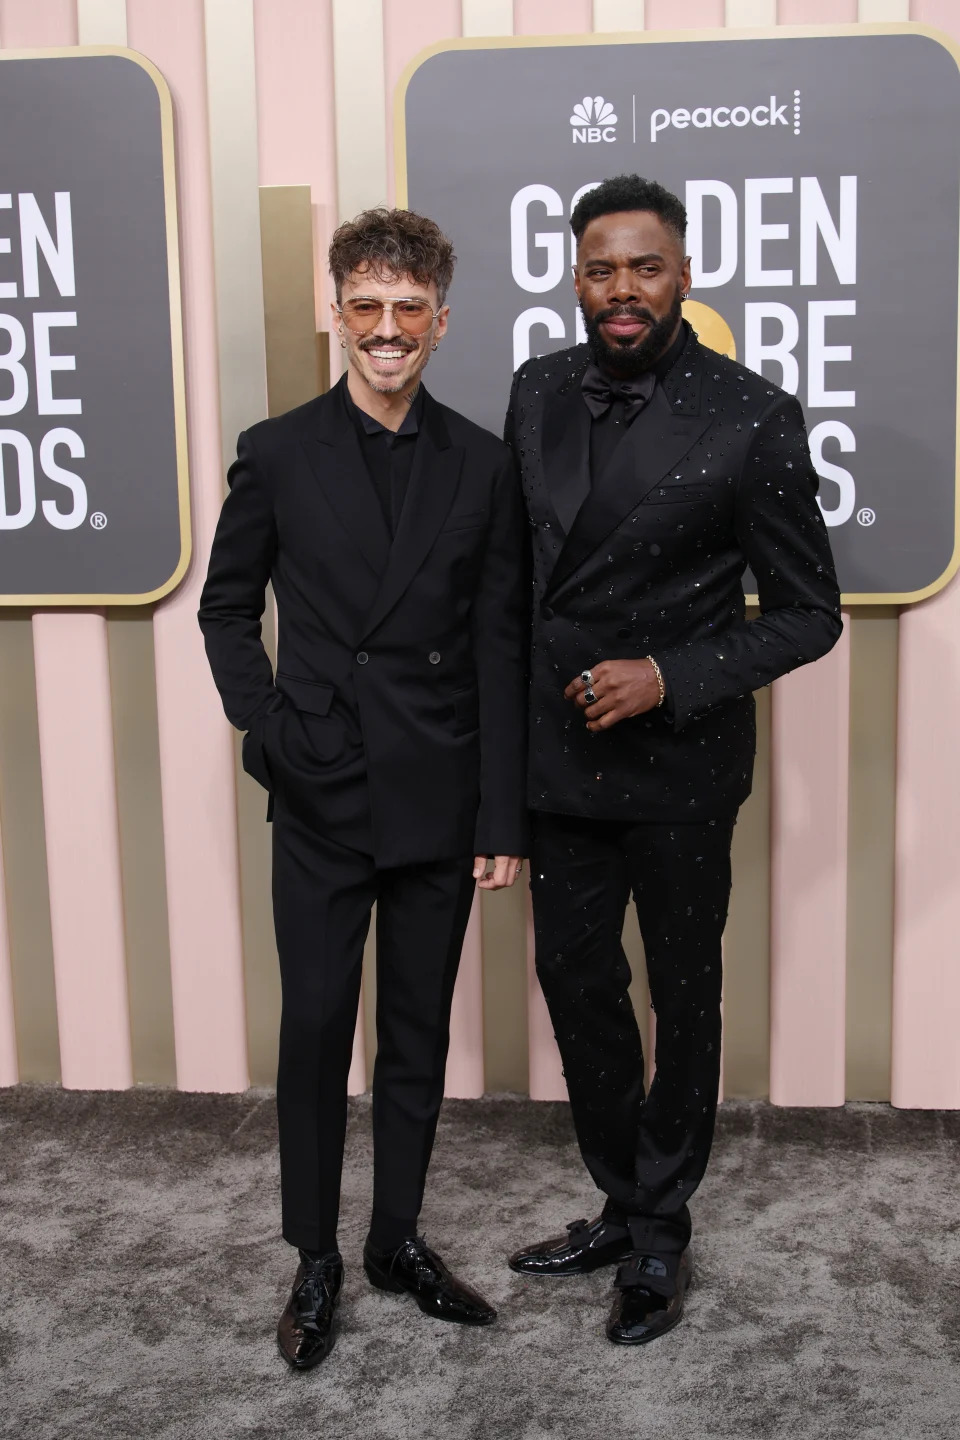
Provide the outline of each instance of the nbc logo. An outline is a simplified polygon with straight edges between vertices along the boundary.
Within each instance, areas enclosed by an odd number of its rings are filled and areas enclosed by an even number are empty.
[[[587,96],[574,105],[570,120],[573,143],[598,143],[604,141],[612,144],[616,139],[615,127],[617,123],[617,116],[614,112],[613,105],[601,96],[591,97]]]

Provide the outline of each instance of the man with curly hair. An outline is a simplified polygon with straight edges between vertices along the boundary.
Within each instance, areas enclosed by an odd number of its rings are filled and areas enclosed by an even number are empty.
[[[337,1232],[348,1076],[358,1007],[363,949],[374,901],[377,906],[377,1053],[373,1083],[374,1196],[363,1266],[373,1286],[408,1295],[432,1318],[483,1326],[496,1318],[492,1307],[451,1273],[418,1233],[417,1224],[443,1091],[452,993],[474,891],[513,885],[525,850],[526,648],[525,523],[513,459],[500,440],[431,398],[420,381],[448,327],[446,296],[455,261],[451,244],[432,221],[408,211],[377,209],[337,229],[328,255],[337,293],[331,317],[347,359],[346,373],[329,393],[240,435],[198,616],[227,717],[243,732],[243,766],[269,791],[272,818],[274,915],[283,988],[277,1095],[284,1238],[299,1251],[299,1268],[277,1331],[281,1352],[295,1369],[308,1369],[330,1353],[343,1274]],[[260,638],[267,583],[276,597],[280,637],[275,675]]]
[[[566,1276],[618,1264],[608,1338],[619,1345],[648,1343],[680,1321],[689,1277],[690,1199],[704,1175],[711,1146],[720,1074],[722,936],[729,898],[731,840],[738,808],[750,792],[755,743],[754,690],[829,651],[841,632],[840,601],[800,404],[770,381],[703,347],[680,311],[691,282],[682,202],[655,182],[627,174],[607,180],[581,197],[570,221],[577,245],[574,281],[587,333],[586,345],[528,361],[515,376],[506,431],[520,464],[534,545],[534,620],[529,791],[533,815],[531,861],[537,968],[560,1048],[582,1156],[606,1202],[599,1218],[571,1223],[565,1236],[535,1242],[512,1257],[512,1268],[527,1275]],[[636,904],[656,1022],[656,1077],[645,1095],[643,1046],[628,991],[631,975],[619,937],[630,892]],[[760,615],[747,621],[741,577],[749,564],[759,593]]]

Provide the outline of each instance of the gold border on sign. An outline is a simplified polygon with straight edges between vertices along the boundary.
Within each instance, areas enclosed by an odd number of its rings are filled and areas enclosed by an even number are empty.
[[[441,53],[461,50],[678,43],[704,41],[738,42],[758,40],[806,38],[857,38],[869,35],[921,35],[933,41],[950,54],[960,71],[960,46],[945,33],[917,22],[765,27],[748,29],[713,29],[645,32],[591,33],[580,35],[475,37],[437,42],[421,51],[402,72],[394,93],[394,138],[397,205],[406,207],[408,182],[406,154],[405,102],[407,89],[414,74],[428,60]],[[942,590],[960,569],[960,495],[957,484],[960,473],[960,301],[958,297],[958,373],[956,455],[954,478],[954,549],[950,561],[937,580],[919,590],[905,593],[886,592],[842,594],[843,605],[905,605],[924,600]],[[759,597],[748,594],[745,602],[756,606]]]
[[[170,577],[159,587],[145,593],[0,594],[0,605],[15,607],[139,606],[158,601],[173,591],[185,577],[192,555],[192,543],[180,273],[180,265],[173,110],[170,92],[163,75],[147,57],[126,47],[108,46],[77,46],[41,49],[0,50],[0,61],[11,60],[116,56],[128,60],[146,72],[154,84],[160,105],[161,135],[170,325],[171,359],[180,534],[180,557]]]

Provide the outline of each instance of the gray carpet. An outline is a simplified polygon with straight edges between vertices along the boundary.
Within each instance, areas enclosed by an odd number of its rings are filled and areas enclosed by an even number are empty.
[[[566,1107],[505,1098],[445,1105],[422,1225],[430,1241],[501,1309],[498,1325],[478,1332],[427,1321],[409,1300],[371,1292],[358,1265],[370,1196],[369,1104],[352,1101],[341,1242],[348,1269],[338,1347],[319,1371],[291,1375],[274,1349],[274,1325],[292,1273],[291,1253],[279,1238],[275,1114],[270,1096],[210,1097],[151,1091],[91,1095],[28,1087],[0,1092],[0,1435],[32,1440],[318,1437],[331,1440],[711,1440],[781,1437],[785,1440],[954,1440],[960,1431],[960,1114],[896,1112],[882,1106],[852,1106],[843,1111],[779,1111],[760,1104],[727,1104],[721,1111],[713,1164],[695,1204],[695,1281],[683,1326],[648,1348],[620,1350],[603,1339],[610,1274],[554,1283],[522,1280],[505,1269],[505,1250],[596,1210],[596,1193],[578,1161]]]

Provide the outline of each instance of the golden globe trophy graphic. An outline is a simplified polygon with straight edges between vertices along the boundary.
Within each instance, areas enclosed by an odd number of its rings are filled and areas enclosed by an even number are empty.
[[[703,345],[731,359],[736,359],[736,343],[732,330],[724,318],[713,308],[701,302],[690,299],[683,303],[682,308],[683,316],[691,325]]]

